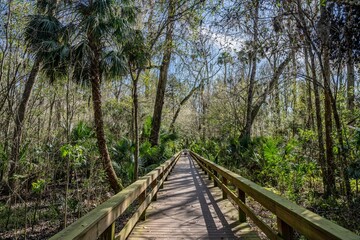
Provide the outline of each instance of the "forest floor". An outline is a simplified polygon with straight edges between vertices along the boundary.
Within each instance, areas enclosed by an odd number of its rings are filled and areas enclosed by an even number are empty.
[[[64,228],[64,204],[65,188],[53,185],[53,187],[48,187],[41,195],[27,192],[23,192],[15,197],[4,196],[0,196],[0,239],[8,240],[13,239],[28,239],[32,240],[39,239],[47,239]],[[68,204],[67,225],[69,225],[88,212],[112,196],[112,194],[105,189],[97,189],[98,194],[94,195],[94,190],[90,196],[88,190],[76,191],[72,189],[68,199]],[[82,200],[80,201],[76,200],[79,196]]]

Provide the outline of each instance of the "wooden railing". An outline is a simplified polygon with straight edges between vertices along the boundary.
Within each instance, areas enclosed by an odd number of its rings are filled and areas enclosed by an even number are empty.
[[[139,219],[145,219],[145,211],[153,199],[155,201],[158,190],[162,188],[164,182],[182,153],[178,153],[170,159],[149,173],[121,191],[117,194],[85,215],[68,227],[64,229],[52,237],[51,240],[64,239],[87,239],[85,240],[100,239],[108,240],[117,239],[126,239]],[[137,209],[126,223],[126,224],[118,234],[115,234],[115,222],[135,200],[138,202]]]
[[[228,198],[237,204],[239,211],[239,218],[240,222],[245,222],[247,216],[265,233],[268,238],[272,240],[279,239],[294,239],[294,230],[306,237],[307,239],[326,240],[338,239],[349,240],[360,240],[360,236],[304,208],[293,203],[288,200],[269,191],[263,188],[249,180],[242,177],[202,157],[195,153],[190,151],[191,155],[208,176],[214,180],[214,185],[220,187],[223,192],[223,199]],[[246,197],[249,196],[273,213],[277,218],[277,230],[270,227],[255,214],[252,209],[246,205]],[[235,187],[235,191],[229,187],[231,186]]]

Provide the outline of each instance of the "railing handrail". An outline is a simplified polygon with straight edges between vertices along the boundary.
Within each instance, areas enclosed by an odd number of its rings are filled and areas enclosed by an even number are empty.
[[[52,237],[51,240],[64,239],[96,239],[102,235],[106,231],[114,232],[114,222],[129,206],[143,194],[143,198],[142,201],[145,201],[145,194],[149,195],[146,190],[151,186],[154,190],[154,196],[170,171],[174,166],[179,158],[181,151],[155,169],[139,179],[88,213]],[[145,211],[148,203],[142,211]],[[153,196],[149,196],[151,201]],[[158,182],[158,177],[161,180]],[[109,233],[113,235],[114,233]]]
[[[267,190],[251,181],[233,172],[210,161],[191,151],[190,152],[191,155],[208,174],[212,176],[222,190],[237,203],[243,212],[248,213],[247,215],[252,218],[257,216],[245,205],[245,195],[242,201],[226,186],[229,182],[236,187],[240,191],[245,193],[277,216],[278,220],[278,233],[269,228],[265,227],[264,232],[271,239],[291,239],[289,232],[292,232],[294,229],[309,239],[327,239],[360,240],[360,236],[322,217],[317,214],[286,199],[272,192]],[[256,219],[252,219],[255,223],[259,222],[260,225],[265,224],[258,218]],[[222,175],[220,179],[218,175]]]

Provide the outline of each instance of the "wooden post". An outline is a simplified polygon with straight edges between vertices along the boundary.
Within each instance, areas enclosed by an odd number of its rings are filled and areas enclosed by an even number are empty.
[[[228,183],[227,179],[223,176],[222,177],[222,182],[225,188],[226,186],[227,188],[227,183]],[[223,199],[227,199],[227,194],[225,190],[223,189],[222,191]]]
[[[171,172],[172,173],[174,167],[175,166],[171,164],[169,168],[170,168],[169,171],[169,176]]]
[[[218,185],[216,180],[215,179],[214,177],[214,187],[217,187]],[[216,171],[214,170],[213,169],[214,176],[217,177],[218,176]]]
[[[294,229],[282,220],[281,219],[277,217],[277,223],[279,235],[285,240],[293,240],[294,238]]]
[[[162,181],[162,183],[161,184],[159,189],[163,189],[163,182],[162,180],[164,175],[164,172],[162,172],[159,177],[160,181]]]
[[[139,202],[140,204],[144,202],[146,198],[146,189],[144,192],[140,194],[139,198]],[[145,221],[146,219],[146,210],[143,210],[145,211],[141,214],[140,219],[141,221]]]
[[[115,238],[115,222],[113,222],[99,237],[100,240],[114,240]]]
[[[246,222],[246,216],[245,212],[243,212],[239,206],[238,212],[239,214],[239,220],[241,223]],[[245,205],[246,201],[245,196],[245,192],[238,188],[237,190],[238,192],[238,197]]]
[[[207,166],[204,164],[202,165],[205,167],[202,168],[204,172],[205,175],[207,175],[207,171],[206,170]]]
[[[157,186],[158,182],[158,180],[156,179],[152,182],[151,187],[153,189]],[[156,192],[152,199],[153,201],[157,201],[157,192]]]

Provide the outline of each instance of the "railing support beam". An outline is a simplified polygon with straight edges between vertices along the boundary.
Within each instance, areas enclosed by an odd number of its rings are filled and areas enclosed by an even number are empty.
[[[144,192],[140,194],[139,198],[139,202],[142,203],[145,201],[146,197],[146,189]],[[146,219],[146,210],[143,210],[145,211],[141,214],[140,219],[141,221],[145,221]]]
[[[214,179],[214,187],[217,187],[218,185],[218,184],[215,178]],[[216,171],[214,170],[213,169],[213,173],[215,177],[218,177],[218,175]]]
[[[294,236],[294,229],[282,220],[283,219],[277,218],[277,221],[278,231],[281,237],[286,240],[291,240],[295,239]]]
[[[226,178],[224,177],[222,177],[222,182],[225,188],[226,187],[227,187],[228,182]],[[227,199],[227,194],[225,190],[223,188],[222,193],[223,197],[221,198],[226,199]]]
[[[241,223],[246,222],[246,215],[244,211],[239,207],[238,206],[239,220]],[[246,204],[245,192],[238,188],[237,190],[238,194],[238,198],[245,204]]]
[[[158,182],[158,180],[156,179],[152,182],[151,187],[153,189],[157,186]],[[152,199],[152,201],[157,201],[157,192],[156,192]]]
[[[114,222],[100,235],[99,239],[102,240],[114,240],[115,238],[115,222]]]

